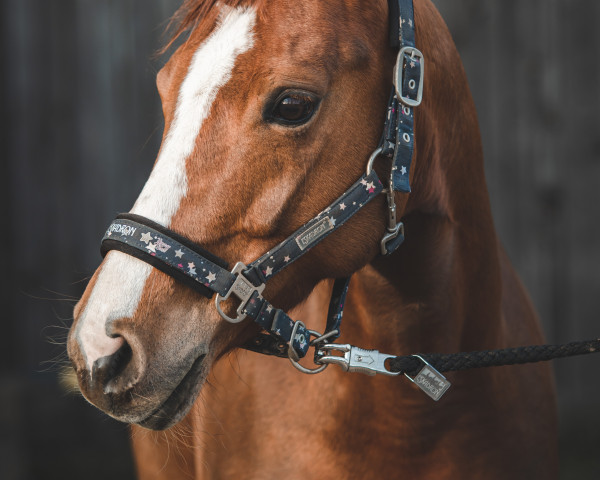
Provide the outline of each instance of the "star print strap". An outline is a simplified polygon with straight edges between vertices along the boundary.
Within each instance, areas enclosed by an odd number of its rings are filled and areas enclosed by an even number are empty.
[[[397,123],[395,147],[393,155],[391,178],[394,190],[406,193],[410,193],[411,189],[409,179],[414,147],[414,123],[413,108],[400,104],[397,108]]]
[[[283,311],[275,308],[260,295],[255,294],[247,305],[244,312],[263,328],[266,333],[259,334],[245,344],[244,348],[258,353],[283,357],[288,357],[288,346],[290,342],[300,358],[305,356],[309,347],[310,332],[301,323],[296,329],[296,334],[292,340],[291,335],[296,323]],[[345,302],[351,277],[335,279],[328,312],[325,334],[337,330],[336,334],[327,337],[330,342],[340,337],[340,329]]]
[[[277,273],[310,250],[314,246],[340,227],[349,219],[382,191],[383,187],[374,170],[368,175],[364,175],[340,197],[324,210],[285,240],[251,264],[244,275],[256,285],[262,284],[271,276]]]
[[[104,257],[109,250],[118,250],[140,259],[178,280],[210,299],[214,292],[224,295],[229,289],[235,280],[235,276],[228,270],[226,262],[179,235],[146,218],[132,214],[121,214],[111,223],[102,240],[101,247],[101,253]]]
[[[304,357],[308,351],[310,334],[301,322],[297,327],[295,322],[282,310],[275,308],[256,291],[244,309],[244,313],[254,320],[266,333],[259,334],[243,347],[260,353],[284,357],[288,357],[288,348],[290,344],[300,358]]]
[[[328,311],[326,329],[324,333],[328,333],[335,330],[338,332],[327,339],[330,343],[335,340],[341,335],[341,325],[345,302],[351,277],[335,279]]]
[[[392,163],[391,182],[393,190],[406,193],[411,192],[409,179],[414,147],[414,109],[421,104],[423,92],[424,62],[423,54],[415,46],[415,27],[413,5],[412,0],[388,0],[390,24],[390,46],[400,49],[395,67],[393,80],[394,88],[389,102],[383,138],[381,144],[382,154],[393,157]]]
[[[231,288],[236,278],[227,268],[226,262],[172,231],[146,218],[132,214],[121,214],[111,223],[102,240],[101,251],[103,257],[109,250],[118,250],[140,259],[187,285],[210,299],[215,292],[224,297]],[[284,311],[275,308],[255,291],[244,307],[243,313],[253,319],[267,334],[268,340],[264,338],[266,334],[261,334],[260,348],[262,352],[280,356],[286,356],[290,343],[299,358],[304,357],[309,347],[309,333],[303,325],[299,324],[292,339],[295,323]],[[256,352],[260,345],[254,342],[250,344]]]

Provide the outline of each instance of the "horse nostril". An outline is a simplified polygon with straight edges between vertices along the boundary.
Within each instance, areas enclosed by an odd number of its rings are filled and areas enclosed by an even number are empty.
[[[125,369],[130,362],[132,357],[132,350],[128,343],[124,341],[122,346],[113,354],[99,358],[94,362],[92,372],[92,381],[97,388],[105,388],[110,381],[118,377]]]

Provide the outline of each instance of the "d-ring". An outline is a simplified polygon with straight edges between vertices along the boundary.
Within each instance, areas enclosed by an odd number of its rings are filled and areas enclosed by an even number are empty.
[[[306,329],[306,327],[303,322],[297,320],[291,334],[290,343],[288,349],[288,356],[293,366],[301,372],[307,374],[316,374],[321,372],[327,368],[328,364],[324,364],[315,369],[310,369],[303,366],[298,362],[299,358],[297,354],[294,350],[292,345],[297,331],[299,326],[302,325]],[[310,336],[321,337],[323,336],[320,333],[307,329]]]
[[[383,151],[383,147],[378,147],[371,155],[368,161],[367,167],[366,170],[366,174],[367,176],[371,174],[373,169],[373,166],[374,162],[377,158],[382,152]]]

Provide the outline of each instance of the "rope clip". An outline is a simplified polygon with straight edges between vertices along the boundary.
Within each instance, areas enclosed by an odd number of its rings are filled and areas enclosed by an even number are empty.
[[[368,350],[347,344],[324,344],[316,348],[315,353],[315,364],[335,364],[339,366],[345,371],[362,373],[371,376],[378,374],[393,376],[397,376],[401,372],[392,372],[385,367],[385,361],[391,358],[395,358],[394,355],[383,354],[376,350]],[[343,356],[333,353],[341,352]]]

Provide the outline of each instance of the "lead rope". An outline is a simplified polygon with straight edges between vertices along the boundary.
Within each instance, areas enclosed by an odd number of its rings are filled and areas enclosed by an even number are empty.
[[[315,364],[336,364],[346,371],[372,375],[381,374],[393,376],[403,374],[437,402],[452,384],[439,372],[456,371],[490,367],[534,363],[600,352],[600,339],[556,345],[535,345],[502,349],[446,354],[416,354],[401,356],[383,354],[376,350],[366,350],[351,345],[321,344],[315,345]]]

